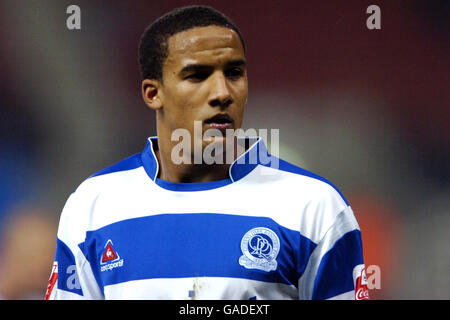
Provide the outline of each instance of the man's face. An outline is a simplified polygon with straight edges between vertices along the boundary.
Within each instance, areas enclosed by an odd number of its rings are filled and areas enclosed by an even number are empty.
[[[176,129],[183,128],[189,131],[194,140],[194,121],[201,121],[202,132],[212,128],[221,130],[225,136],[225,129],[236,129],[242,126],[243,114],[248,94],[248,87],[244,51],[238,34],[231,29],[215,26],[206,27],[197,27],[174,35],[168,39],[168,56],[163,66],[163,79],[160,90],[161,103],[162,107],[158,116],[158,130],[164,130],[167,137]],[[201,146],[206,146],[204,141]]]

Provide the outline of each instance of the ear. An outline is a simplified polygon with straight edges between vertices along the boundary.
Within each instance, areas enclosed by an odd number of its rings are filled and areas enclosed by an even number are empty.
[[[158,110],[162,108],[163,107],[162,98],[162,94],[161,85],[160,81],[152,79],[144,79],[142,82],[142,94],[144,101],[150,108],[154,110]]]

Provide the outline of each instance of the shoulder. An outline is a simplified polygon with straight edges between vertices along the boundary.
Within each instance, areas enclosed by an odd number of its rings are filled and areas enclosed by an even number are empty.
[[[117,173],[121,172],[135,169],[141,166],[142,166],[141,153],[137,153],[122,160],[110,166],[95,173],[91,175],[88,179],[108,174]]]
[[[284,213],[277,216],[283,216],[294,227],[299,230],[301,234],[317,244],[329,228],[333,225],[340,214],[348,211],[350,206],[343,194],[334,184],[327,179],[315,173],[278,158],[278,165],[262,166],[259,177],[264,181],[269,182],[265,185],[270,186],[270,192],[274,197]]]
[[[335,198],[335,200],[349,207],[349,204],[343,193],[339,190],[337,186],[327,179],[315,173],[293,164],[280,158],[274,158],[277,160],[271,162],[270,165],[265,165],[263,170],[265,170],[267,175],[276,173],[277,176],[286,184],[288,188],[298,191],[312,199],[325,200],[322,198]]]
[[[122,191],[128,188],[132,185],[143,180],[142,173],[139,169],[142,167],[141,154],[135,154],[93,174],[83,181],[72,193],[68,198],[61,213],[60,222],[60,228],[59,232],[64,233],[65,226],[71,230],[86,230],[90,228],[90,225],[93,221],[93,213],[100,200],[105,197],[112,198],[117,194],[123,193]]]
[[[84,194],[94,192],[97,190],[105,190],[114,185],[114,182],[120,182],[124,178],[132,176],[134,170],[142,167],[142,163],[141,154],[137,153],[111,165],[91,175],[86,179],[77,187],[73,193],[80,194]]]

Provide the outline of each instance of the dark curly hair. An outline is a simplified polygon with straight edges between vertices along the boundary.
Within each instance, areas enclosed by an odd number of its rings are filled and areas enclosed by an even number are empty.
[[[242,36],[239,30],[230,19],[223,14],[212,7],[199,5],[177,8],[163,15],[148,26],[141,37],[139,48],[139,62],[141,77],[143,79],[153,79],[162,81],[162,67],[168,55],[168,48],[167,41],[169,37],[177,33],[196,27],[201,27],[213,25],[225,27],[235,31],[239,36],[245,52],[245,44]]]

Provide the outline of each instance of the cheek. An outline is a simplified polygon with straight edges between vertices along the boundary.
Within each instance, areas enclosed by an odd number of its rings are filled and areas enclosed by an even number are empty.
[[[248,84],[246,76],[245,78],[233,84],[232,85],[235,101],[236,101],[240,104],[245,104],[247,100],[248,94]]]
[[[198,118],[197,114],[204,104],[204,101],[202,91],[198,88],[193,88],[193,86],[185,85],[178,85],[165,92],[164,111],[165,117],[170,123],[173,128],[188,128],[193,127],[193,121]]]
[[[242,122],[242,117],[244,112],[245,106],[247,102],[248,93],[248,89],[246,85],[240,87],[236,89],[235,94],[235,98],[236,112],[240,117]]]

